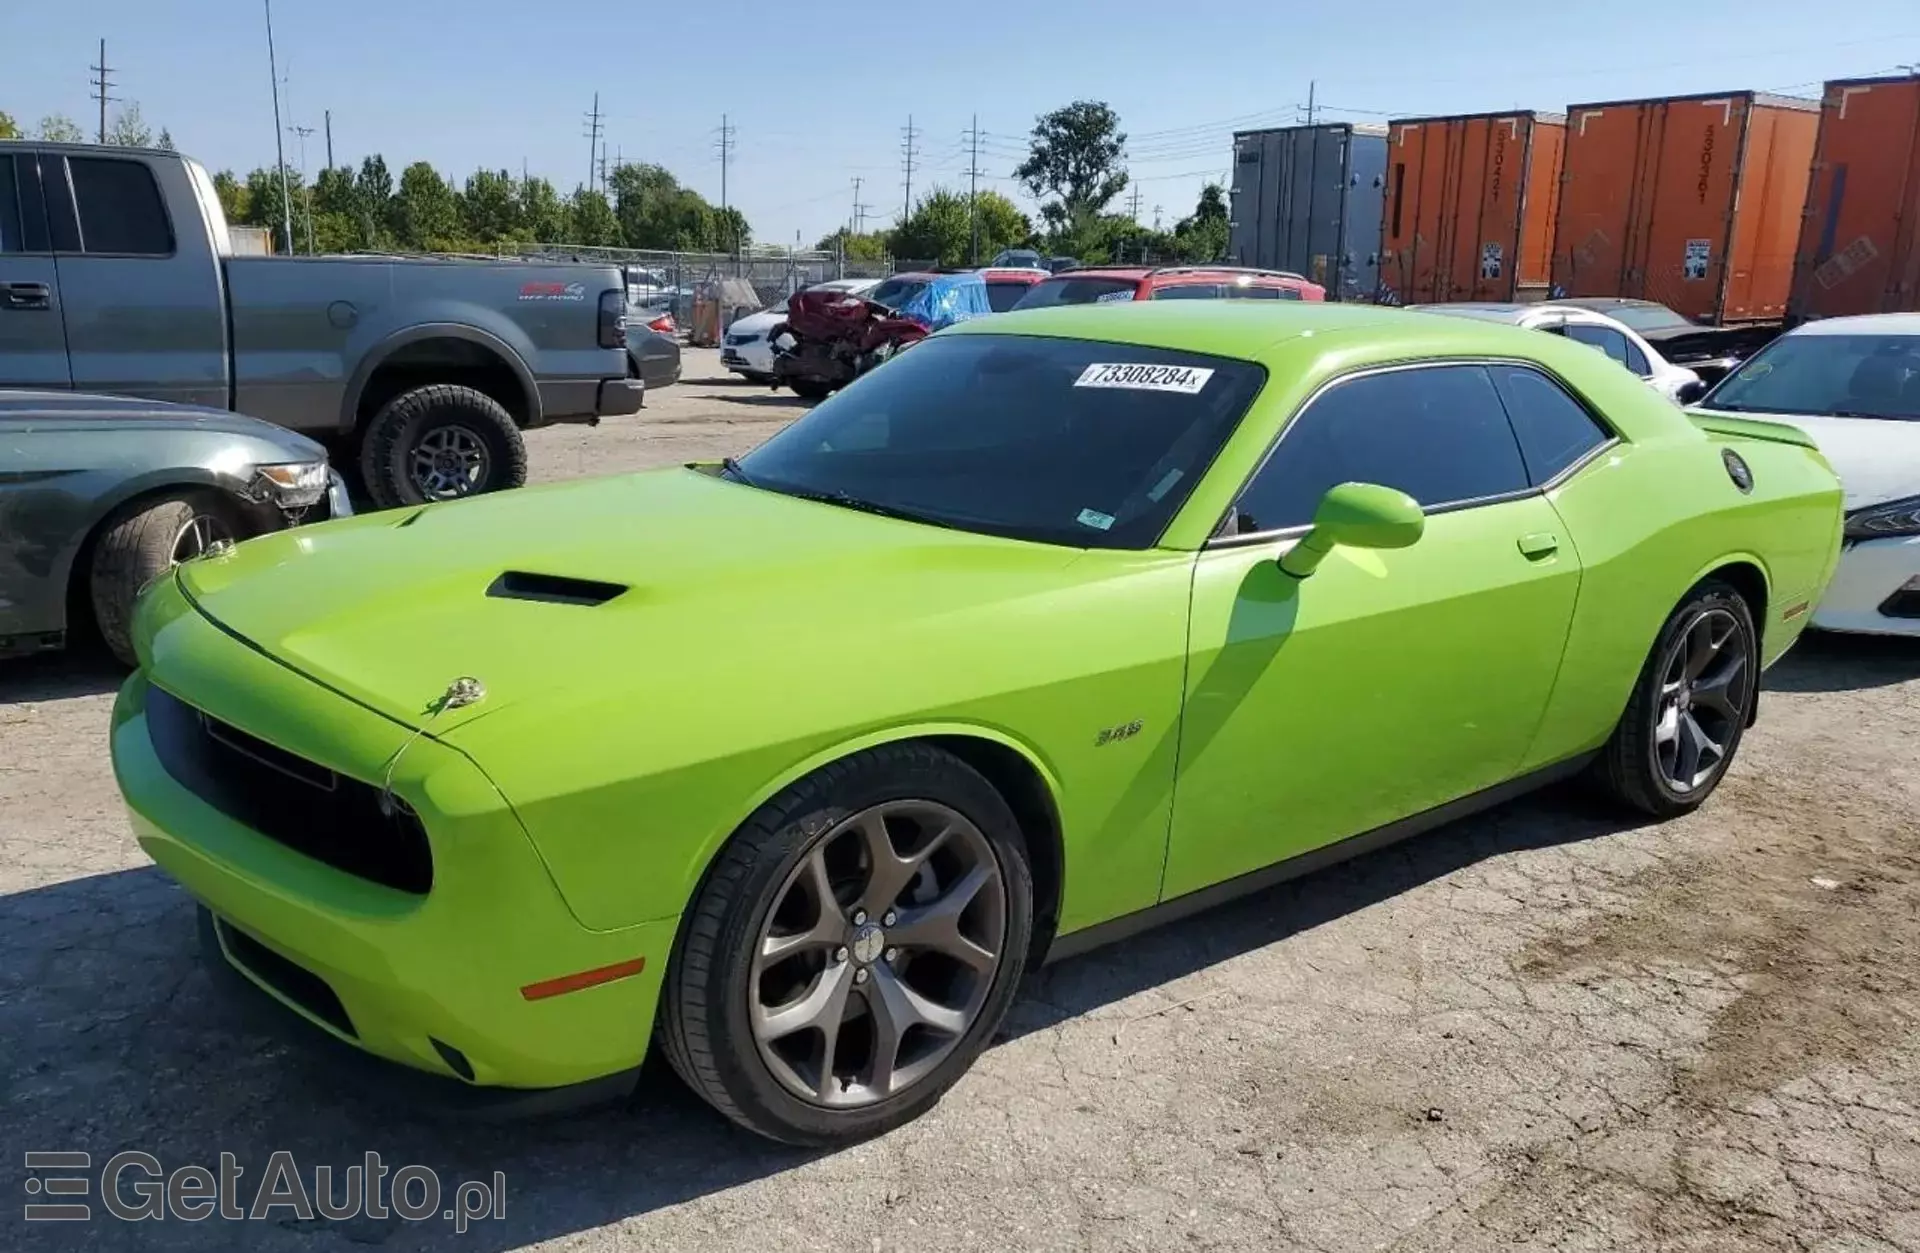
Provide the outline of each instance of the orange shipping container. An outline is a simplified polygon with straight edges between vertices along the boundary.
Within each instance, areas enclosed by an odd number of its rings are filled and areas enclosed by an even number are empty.
[[[1920,75],[1892,78],[1844,80],[1826,83],[1817,144],[1796,261],[1792,315],[1795,320],[1855,314],[1920,311]]]
[[[1388,123],[1388,183],[1382,230],[1381,299],[1404,304],[1465,300],[1501,302],[1542,298],[1549,287],[1552,232],[1565,133],[1563,115],[1522,112],[1395,120]]]
[[[1779,319],[1785,314],[1818,122],[1817,102],[1747,92],[1571,106],[1551,274],[1558,295],[1617,296],[1654,300],[1698,321],[1713,324]]]

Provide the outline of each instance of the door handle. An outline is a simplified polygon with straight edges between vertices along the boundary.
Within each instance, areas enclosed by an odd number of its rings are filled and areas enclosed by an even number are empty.
[[[0,284],[0,307],[18,310],[51,310],[51,286],[42,282],[9,282]]]
[[[1531,560],[1541,560],[1556,553],[1559,546],[1559,539],[1555,534],[1547,532],[1526,534],[1518,539],[1517,546],[1524,556]]]

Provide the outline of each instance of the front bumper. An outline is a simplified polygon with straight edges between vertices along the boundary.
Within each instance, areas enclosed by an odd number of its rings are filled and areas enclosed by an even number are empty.
[[[734,372],[772,375],[774,355],[767,338],[763,336],[757,340],[737,345],[723,345],[720,352],[720,362],[726,368]]]
[[[1920,636],[1920,592],[1902,591],[1903,587],[1920,576],[1920,535],[1849,542],[1844,548],[1827,592],[1815,610],[1812,623],[1816,628],[1842,632]]]
[[[142,603],[136,628],[144,664],[122,689],[114,710],[111,745],[114,769],[142,849],[243,943],[220,950],[223,963],[316,1031],[361,1052],[469,1086],[553,1090],[597,1080],[618,1081],[642,1061],[676,925],[670,920],[607,931],[588,931],[570,913],[533,845],[494,786],[464,754],[407,729],[310,681],[224,634],[190,605],[170,578],[155,586]],[[220,722],[348,779],[376,782],[394,754],[393,791],[421,815],[433,853],[432,887],[420,894],[394,889],[315,860],[235,820],[169,773],[155,750],[146,714],[150,685],[155,682]],[[645,959],[637,974],[563,994],[530,998],[523,989],[582,971],[629,963]],[[302,782],[288,781],[286,803],[297,806]]]

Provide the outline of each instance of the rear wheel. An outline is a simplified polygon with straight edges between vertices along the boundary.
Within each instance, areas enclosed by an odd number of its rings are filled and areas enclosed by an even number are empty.
[[[1668,619],[1646,661],[1627,709],[1596,764],[1596,775],[1606,791],[1629,806],[1659,818],[1675,817],[1699,807],[1719,784],[1742,739],[1757,691],[1759,662],[1758,639],[1749,607],[1739,591],[1726,582],[1710,579],[1697,586]]]
[[[140,501],[110,519],[93,549],[89,574],[89,588],[95,620],[104,641],[115,656],[131,666],[136,661],[130,638],[132,611],[139,594],[147,585],[179,563],[197,557],[218,542],[241,538],[231,512],[215,499],[199,492]]]
[[[377,506],[385,508],[446,500],[522,486],[527,476],[527,454],[523,436],[505,408],[496,400],[470,387],[442,384],[415,388],[389,400],[372,418],[363,433],[360,464],[365,487]]]
[[[799,398],[817,401],[824,399],[832,392],[832,385],[816,379],[793,379],[787,384]]]
[[[1031,934],[1031,876],[1018,824],[1000,794],[970,766],[929,745],[898,745],[862,753],[818,772],[761,807],[721,852],[693,904],[669,970],[660,1026],[667,1055],[685,1082],[734,1122],[776,1140],[817,1147],[853,1142],[895,1127],[930,1108],[984,1048],[1011,1003]]]

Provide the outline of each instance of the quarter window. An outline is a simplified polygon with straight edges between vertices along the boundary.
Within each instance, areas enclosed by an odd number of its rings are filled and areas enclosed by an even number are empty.
[[[1622,333],[1610,327],[1578,323],[1566,325],[1565,332],[1567,337],[1599,350],[1612,359],[1645,378],[1645,357],[1640,357],[1638,370],[1634,368],[1632,357],[1639,357]]]
[[[174,239],[161,196],[150,168],[138,161],[72,156],[68,161],[77,213],[80,221],[83,248],[86,253],[161,256],[173,254]]]
[[[1156,300],[1191,299],[1216,299],[1221,297],[1221,287],[1217,284],[1185,284],[1185,285],[1157,287],[1151,297]]]
[[[1347,380],[1322,393],[1287,428],[1265,464],[1245,490],[1237,508],[1237,532],[1244,534],[1309,524],[1322,497],[1333,486],[1348,481],[1376,483],[1406,492],[1428,510],[1528,490],[1530,480],[1504,409],[1485,366],[1449,365],[1396,370]]]
[[[1610,438],[1610,433],[1592,418],[1588,411],[1555,382],[1534,369],[1515,365],[1498,365],[1491,368],[1534,485],[1550,481]]]

